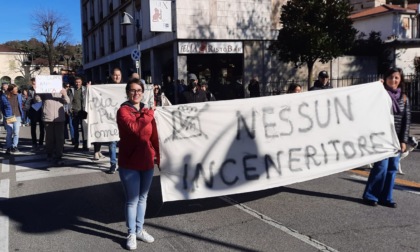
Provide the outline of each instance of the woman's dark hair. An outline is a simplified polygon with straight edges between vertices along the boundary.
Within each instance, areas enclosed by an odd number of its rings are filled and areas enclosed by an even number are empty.
[[[160,95],[162,92],[160,85],[158,85],[154,84],[154,87],[153,87],[155,91],[157,88],[158,92],[157,94]]]
[[[299,87],[302,89],[302,86],[301,85],[296,83],[291,83],[293,84],[290,84],[288,88],[287,93],[294,93],[296,88]]]
[[[391,67],[385,72],[384,77],[384,84],[386,84],[386,79],[394,73],[398,72],[400,74],[401,80],[399,86],[401,90],[402,93],[406,93],[406,89],[405,85],[404,76],[403,70],[400,68],[395,67]]]
[[[10,92],[16,87],[18,86],[15,84],[9,84],[8,88],[7,89],[8,92]]]
[[[139,79],[135,78],[131,78],[127,83],[127,84],[125,89],[127,96],[129,92],[131,88],[130,89],[131,84],[136,84],[140,85],[144,93],[145,89],[143,84]]]

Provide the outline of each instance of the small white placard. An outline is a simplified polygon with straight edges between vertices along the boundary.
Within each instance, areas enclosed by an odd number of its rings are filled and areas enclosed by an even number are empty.
[[[39,75],[37,76],[36,77],[36,92],[39,93],[59,93],[63,88],[63,83],[62,76],[60,75]]]

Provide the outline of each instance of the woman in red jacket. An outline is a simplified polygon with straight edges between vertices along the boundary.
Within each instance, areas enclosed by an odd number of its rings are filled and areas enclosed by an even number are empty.
[[[127,249],[131,250],[136,249],[137,245],[136,238],[145,242],[150,243],[154,241],[154,238],[146,232],[143,228],[148,192],[153,178],[154,164],[155,156],[159,166],[159,149],[157,129],[153,109],[144,108],[144,104],[140,102],[143,96],[144,86],[139,79],[131,79],[126,86],[126,93],[129,100],[122,104],[117,113],[117,122],[120,136],[118,161],[120,178],[123,186],[126,198],[125,214],[128,231],[127,244]]]

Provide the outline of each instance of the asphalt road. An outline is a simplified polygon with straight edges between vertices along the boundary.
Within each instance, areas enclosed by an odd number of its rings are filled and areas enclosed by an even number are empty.
[[[157,239],[152,245],[138,241],[138,251],[364,251],[420,251],[420,165],[420,152],[418,148],[402,161],[404,175],[398,175],[394,199],[398,202],[397,210],[381,206],[371,207],[360,203],[369,168],[360,168],[310,181],[258,192],[207,199],[162,203],[158,171],[157,169],[149,196],[145,228]],[[52,167],[45,161],[45,153],[30,153],[29,128],[24,127],[21,134],[22,152],[9,158],[0,157],[1,164],[0,181],[0,251],[124,251],[126,232],[123,208],[123,192],[117,174],[111,175],[105,173],[109,166],[109,159],[104,159],[94,163],[91,159],[93,152],[72,152],[70,144],[65,146],[66,165],[62,167]],[[420,138],[420,125],[413,125],[412,134]],[[4,130],[0,135],[4,140]]]

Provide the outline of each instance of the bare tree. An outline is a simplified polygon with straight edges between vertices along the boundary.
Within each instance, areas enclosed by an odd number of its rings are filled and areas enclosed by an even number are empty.
[[[40,37],[43,44],[44,51],[47,56],[50,73],[53,74],[54,70],[54,66],[58,60],[57,59],[57,54],[56,47],[59,43],[62,45],[67,44],[67,36],[71,33],[71,29],[66,19],[59,15],[56,11],[50,10],[38,10],[32,15],[33,21],[33,26],[37,37]]]

